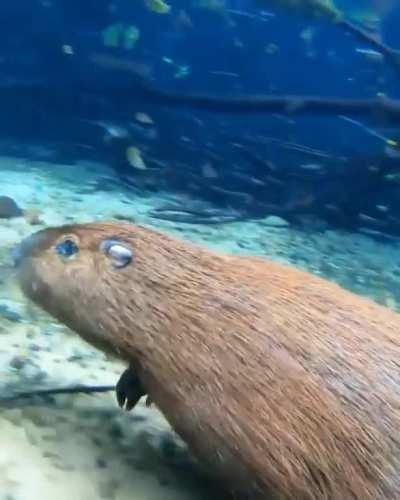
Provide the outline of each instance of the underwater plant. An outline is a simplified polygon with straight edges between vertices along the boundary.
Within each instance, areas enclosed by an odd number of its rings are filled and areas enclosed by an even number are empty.
[[[148,9],[159,14],[166,14],[170,12],[171,8],[167,3],[162,0],[145,0],[145,5],[146,5]]]

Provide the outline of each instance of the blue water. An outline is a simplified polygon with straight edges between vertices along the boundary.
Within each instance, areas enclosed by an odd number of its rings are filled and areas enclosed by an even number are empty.
[[[76,161],[83,156],[97,157],[113,165],[121,182],[143,185],[144,176],[127,165],[125,154],[127,143],[135,141],[148,150],[149,164],[155,159],[165,164],[178,163],[185,166],[171,172],[156,166],[159,185],[173,192],[186,192],[223,208],[229,207],[239,211],[241,217],[259,217],[269,213],[287,216],[293,224],[301,224],[301,217],[291,209],[289,214],[282,207],[303,205],[302,196],[317,199],[305,211],[336,226],[358,229],[360,212],[380,221],[372,228],[392,234],[400,233],[388,219],[388,212],[397,219],[399,207],[397,187],[381,179],[396,169],[397,161],[385,152],[386,139],[397,140],[397,124],[380,116],[355,116],[359,123],[346,122],[333,111],[327,116],[289,116],[285,113],[222,113],[189,105],[184,109],[146,97],[144,103],[140,88],[141,83],[178,94],[202,94],[225,97],[261,95],[295,95],[347,99],[374,98],[380,95],[399,98],[399,66],[375,54],[364,53],[372,48],[328,19],[314,17],[306,11],[294,12],[274,8],[267,2],[242,1],[228,2],[221,9],[199,8],[187,2],[171,1],[172,11],[167,14],[157,14],[140,1],[31,1],[13,3],[5,2],[0,8],[1,35],[0,58],[3,75],[3,96],[0,134],[19,141],[53,144],[60,158]],[[133,48],[105,46],[103,30],[118,23],[138,29],[141,36]],[[400,47],[397,31],[399,9],[395,4],[382,16],[373,34],[395,50]],[[128,137],[104,142],[104,131],[97,121],[108,122],[130,129]],[[138,105],[152,116],[157,126],[157,138],[153,137],[146,126],[136,123],[131,127]],[[285,184],[278,194],[271,185],[263,189],[259,186],[267,184],[265,162],[272,162],[275,177]],[[204,178],[199,167],[213,160],[219,179]],[[243,204],[244,197],[222,194],[222,190],[251,194],[251,202]],[[341,8],[350,18],[357,5],[342,1]],[[368,162],[379,163],[380,173],[371,175],[365,167]],[[377,213],[376,205],[382,205],[384,197],[390,206],[384,214]],[[247,153],[240,156],[232,143],[240,143]],[[333,204],[337,212],[333,214],[322,207]],[[305,147],[306,151],[290,147],[294,143]],[[312,164],[315,173],[300,168]],[[349,176],[358,180],[350,185],[346,180]],[[378,133],[379,138],[367,131],[367,127]],[[265,195],[272,201],[264,206]],[[157,189],[157,181],[147,182]],[[358,206],[351,206],[357,196]]]
[[[361,40],[347,28],[306,11],[291,11],[260,0],[244,0],[208,1],[170,0],[171,12],[160,15],[147,7],[145,0],[5,0],[0,3],[0,271],[0,363],[3,367],[0,395],[23,388],[56,387],[77,383],[114,383],[122,371],[30,305],[16,292],[7,255],[16,242],[40,226],[105,218],[141,220],[218,248],[245,254],[267,255],[315,272],[393,308],[399,308],[400,166],[400,61],[395,51],[400,50],[400,1],[340,0],[344,17],[392,50],[392,58],[380,54],[379,47]],[[169,500],[211,498],[192,477],[191,465],[174,467],[172,490],[165,487],[163,452],[171,437],[151,412],[141,408],[136,417],[122,416],[111,397],[90,402],[84,399],[35,407],[26,413],[0,412],[0,434],[11,437],[4,446],[9,452],[15,445],[21,460],[0,462],[0,498],[31,500],[30,489],[43,490],[41,500],[59,499],[69,483],[76,485],[76,498],[125,498]],[[119,25],[140,35],[128,48],[122,41],[111,47],[105,39],[104,31]],[[261,101],[273,97],[287,99],[290,106],[252,111],[237,106],[258,96]],[[325,110],[302,112],[299,106],[306,97],[320,98]],[[27,464],[33,467],[37,481],[19,471]],[[386,114],[379,106],[382,98],[393,99]],[[363,101],[363,112],[355,112],[350,103]],[[370,13],[377,15],[374,27],[366,21]],[[12,197],[17,207],[12,206],[1,197]],[[23,364],[27,352],[34,363]],[[361,10],[365,18],[356,17],[355,10]],[[105,467],[104,456],[108,457],[110,468]]]

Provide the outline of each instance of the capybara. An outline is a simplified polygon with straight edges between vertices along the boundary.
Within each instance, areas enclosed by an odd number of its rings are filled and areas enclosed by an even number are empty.
[[[141,389],[133,389],[136,399],[143,393],[148,394],[195,456],[230,492],[245,493],[253,499],[273,498],[302,500],[317,499],[357,500],[400,499],[400,315],[314,275],[265,259],[221,254],[151,229],[133,225],[107,222],[44,229],[24,240],[13,254],[19,269],[19,280],[26,295],[95,346],[126,361]]]

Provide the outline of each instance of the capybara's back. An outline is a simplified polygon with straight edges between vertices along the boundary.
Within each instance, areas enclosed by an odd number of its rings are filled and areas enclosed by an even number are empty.
[[[230,488],[249,493],[251,499],[330,500],[357,500],[400,499],[400,315],[310,274],[261,259],[219,255],[154,231],[136,226],[112,224],[90,224],[44,231],[24,245],[21,281],[25,293],[92,343],[129,361],[136,369],[146,391],[198,458]],[[74,242],[74,256],[70,261],[53,250],[72,238]],[[127,245],[135,257],[120,267],[114,265],[122,245]],[[109,247],[116,244],[118,252],[110,253]]]
[[[182,431],[188,441],[206,457],[213,457],[212,467],[219,467],[229,482],[234,478],[246,489],[252,486],[250,498],[321,499],[400,499],[400,315],[312,275],[273,263],[255,259],[231,261],[223,279],[209,278],[210,282],[225,283],[225,289],[218,288],[213,296],[215,307],[207,312],[203,298],[201,327],[205,337],[192,352],[190,367],[202,381],[200,387],[186,392],[193,415],[208,413],[202,435],[194,425],[185,420]],[[181,376],[187,376],[187,367]]]

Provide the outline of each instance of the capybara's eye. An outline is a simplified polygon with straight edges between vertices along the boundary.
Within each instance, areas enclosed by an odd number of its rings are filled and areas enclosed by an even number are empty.
[[[132,262],[133,256],[133,252],[131,248],[127,245],[117,240],[110,239],[102,242],[100,246],[100,250],[107,256],[111,259],[113,266],[117,268],[122,268],[128,265]]]
[[[79,252],[79,248],[77,244],[71,239],[65,239],[56,245],[55,247],[57,254],[65,259],[69,259],[75,255]]]

